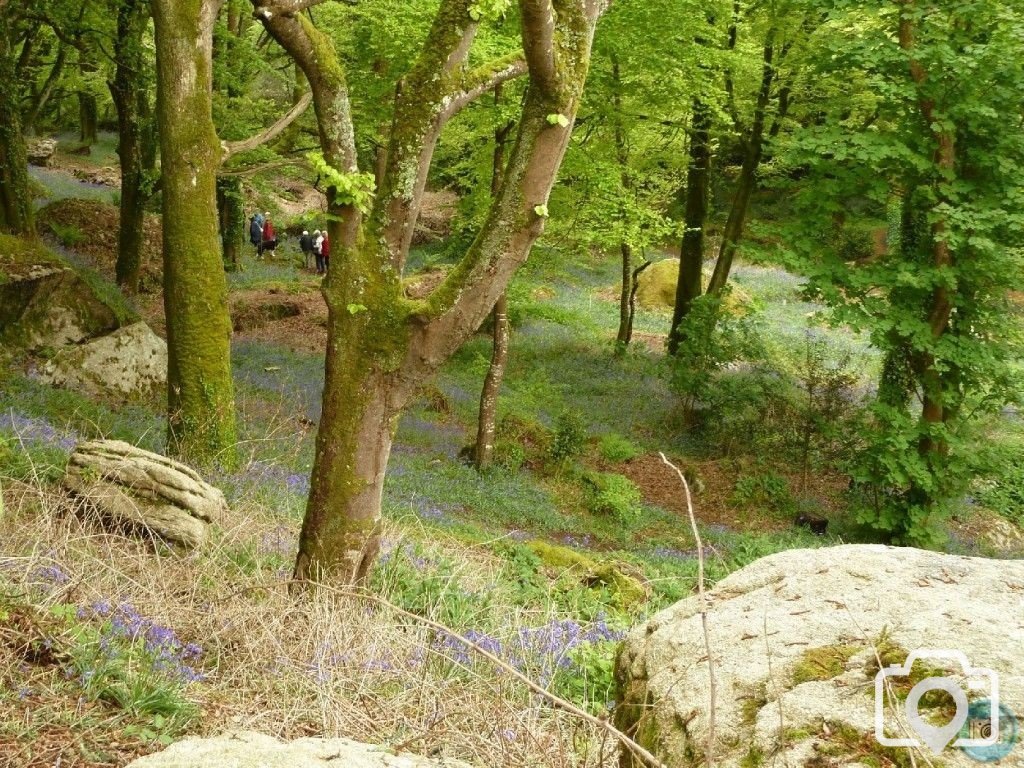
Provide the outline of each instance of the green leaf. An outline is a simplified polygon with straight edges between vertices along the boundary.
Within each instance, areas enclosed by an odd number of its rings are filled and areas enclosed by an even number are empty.
[[[547,122],[551,125],[557,125],[563,127],[567,127],[569,124],[569,119],[564,115],[560,113],[551,113],[546,116]]]
[[[367,311],[367,307],[361,304],[353,303],[349,303],[346,308],[350,315],[354,315]]]
[[[546,204],[539,204],[534,207],[534,212],[540,217],[545,218],[549,216],[548,208]]]

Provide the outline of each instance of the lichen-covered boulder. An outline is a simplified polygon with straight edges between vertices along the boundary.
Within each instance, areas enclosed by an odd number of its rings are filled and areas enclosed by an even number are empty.
[[[106,334],[124,325],[137,321],[138,317],[113,290],[102,295],[102,286],[94,284],[59,257],[40,244],[8,235],[0,235],[0,345],[24,348],[31,351],[77,343]]]
[[[207,539],[209,524],[220,519],[227,510],[227,503],[222,492],[202,479],[199,474],[185,464],[120,441],[110,440],[95,440],[81,443],[70,456],[63,480],[64,486],[97,512],[101,518],[118,526],[140,527],[168,540],[190,547],[200,546]]]
[[[48,167],[56,151],[58,143],[56,139],[48,138],[26,139],[27,156],[29,164],[36,166],[43,167]]]
[[[407,754],[396,754],[384,747],[366,744],[343,738],[319,738],[311,737],[285,742],[268,735],[252,732],[238,732],[210,738],[189,738],[176,742],[160,752],[136,759],[126,768],[470,768],[467,763],[450,759],[433,759]]]
[[[709,628],[717,690],[714,756],[715,766],[753,768],[762,764],[783,766],[910,765],[906,747],[884,745],[875,738],[875,679],[880,667],[902,666],[912,650],[961,651],[973,667],[990,669],[998,676],[998,699],[1006,711],[1024,717],[1024,562],[962,557],[921,550],[873,545],[847,545],[820,549],[786,551],[761,559],[721,581],[710,592]],[[657,614],[629,633],[615,665],[621,701],[616,717],[618,724],[670,766],[701,764],[706,753],[710,695],[707,658],[697,597],[688,598]],[[965,674],[955,657],[918,660],[907,674],[884,675],[883,738],[908,738],[912,733],[905,713],[908,696],[924,678],[950,676],[973,703],[965,713],[984,711],[991,689],[970,687],[980,676]],[[928,727],[940,727],[953,718],[953,699],[925,694],[916,708]],[[958,747],[947,746],[938,759],[945,768],[978,764]],[[1018,744],[999,765],[1024,766],[1024,746]],[[1013,725],[1011,718],[1002,717],[1003,729]],[[622,766],[638,765],[627,755]]]
[[[147,396],[160,391],[167,385],[167,344],[143,322],[138,322],[83,344],[63,348],[44,366],[41,378],[55,386],[100,395]]]

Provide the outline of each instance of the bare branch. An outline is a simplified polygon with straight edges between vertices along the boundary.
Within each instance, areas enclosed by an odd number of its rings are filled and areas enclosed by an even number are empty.
[[[260,133],[243,140],[230,142],[222,142],[223,151],[222,164],[226,162],[233,156],[256,148],[275,139],[305,111],[312,102],[313,97],[311,92],[307,92],[293,108],[276,122]]]

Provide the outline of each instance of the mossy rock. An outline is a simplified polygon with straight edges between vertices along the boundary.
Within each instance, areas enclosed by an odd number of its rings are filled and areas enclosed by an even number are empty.
[[[625,573],[614,563],[598,561],[572,549],[540,541],[532,541],[525,545],[538,557],[542,565],[561,572],[574,572],[579,574],[579,581],[589,587],[596,588],[606,588],[615,598],[621,608],[629,609],[644,603],[648,596],[647,591],[642,583],[636,578]]]
[[[636,298],[639,305],[645,309],[671,311],[675,305],[679,266],[679,258],[669,258],[655,263],[640,274]],[[752,298],[747,292],[735,285],[730,285],[730,289],[723,302],[722,307],[727,314],[734,316],[742,316],[750,312],[753,302]],[[705,287],[711,275],[705,271],[703,282]]]
[[[94,274],[76,270],[63,259],[38,242],[0,234],[0,273],[5,277],[0,283],[0,344],[34,351],[48,347],[54,348],[77,343],[106,334],[138,320],[138,316],[127,304],[117,289]]]

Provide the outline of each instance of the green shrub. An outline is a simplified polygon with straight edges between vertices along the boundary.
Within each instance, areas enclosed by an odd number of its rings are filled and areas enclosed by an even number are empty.
[[[612,462],[623,462],[628,461],[642,454],[641,450],[626,438],[616,433],[608,433],[600,437],[598,448],[600,455],[606,460]]]
[[[556,462],[563,462],[576,457],[583,453],[588,435],[586,426],[581,416],[577,413],[570,411],[566,411],[557,418],[553,437],[549,451],[550,458]]]
[[[793,501],[787,479],[770,472],[768,473],[742,476],[736,482],[731,499],[732,503],[743,507],[756,506],[768,506],[776,508],[793,506]]]
[[[625,476],[614,473],[592,473],[585,474],[584,480],[587,490],[589,508],[596,514],[611,516],[623,522],[632,521],[640,515],[643,498],[639,488]]]

